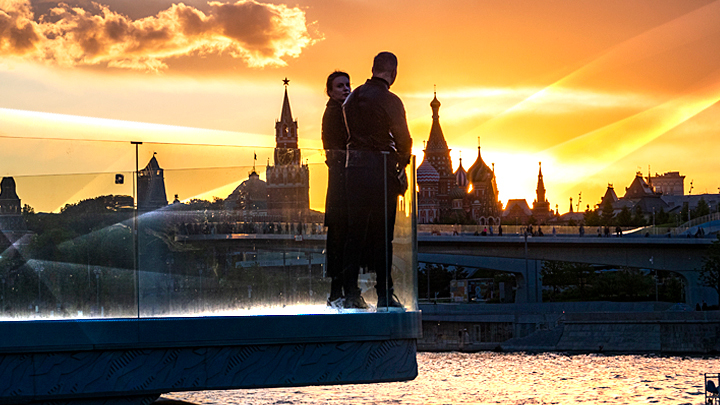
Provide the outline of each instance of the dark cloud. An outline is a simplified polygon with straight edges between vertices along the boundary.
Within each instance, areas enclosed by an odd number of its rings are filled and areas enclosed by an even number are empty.
[[[152,16],[134,19],[112,10],[107,6],[96,3],[89,5],[83,2],[70,5],[66,3],[56,3],[50,8],[47,2],[41,2],[43,14],[36,18],[29,0],[0,0],[0,55],[10,55],[67,66],[86,65],[103,65],[135,69],[156,70],[167,68],[162,59],[186,55],[225,54],[244,60],[248,66],[255,67],[286,64],[283,58],[299,56],[303,49],[314,42],[307,30],[304,12],[298,8],[260,3],[253,0],[242,0],[235,3],[209,2],[207,14],[199,9],[182,4],[174,4]]]

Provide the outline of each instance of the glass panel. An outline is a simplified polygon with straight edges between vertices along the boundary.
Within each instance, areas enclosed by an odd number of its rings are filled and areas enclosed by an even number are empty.
[[[0,272],[2,319],[112,317],[129,317],[138,315],[134,296],[132,228],[133,201],[132,194],[132,167],[135,153],[128,142],[99,142],[2,138],[2,148],[18,152],[13,157],[2,162],[3,178],[0,199]]]
[[[308,149],[299,150],[280,150],[269,148],[254,148],[145,144],[140,147],[140,160],[147,163],[138,175],[140,316],[245,315],[269,314],[328,313],[345,312],[328,306],[332,269],[328,268],[324,209],[337,209],[332,202],[326,207],[328,176],[325,151]],[[397,277],[395,292],[408,309],[415,309],[413,253],[413,193],[408,191],[398,204],[396,250],[393,260],[393,277]],[[376,276],[364,269],[359,276],[358,284],[367,302],[375,306],[377,299],[375,292]],[[176,203],[164,201],[163,195],[175,195]],[[374,255],[373,250],[362,254]]]
[[[327,306],[331,279],[328,272],[325,217],[328,182],[326,151],[143,143],[22,139],[2,138],[2,147],[18,151],[18,158],[1,164],[6,177],[0,197],[0,270],[2,319],[240,315],[324,313],[348,312]],[[414,162],[407,168],[410,184],[404,196],[398,197],[393,241],[392,272],[395,294],[406,310],[417,310],[415,279]],[[377,301],[375,273],[362,270],[358,281],[372,312]],[[366,259],[377,252],[365,250]]]
[[[406,169],[406,175],[408,179],[408,187],[403,196],[398,197],[398,201],[393,244],[393,258],[392,269],[395,286],[395,293],[406,310],[414,311],[418,309],[417,299],[418,295],[417,284],[417,249],[416,192],[415,156],[412,156],[410,164]]]

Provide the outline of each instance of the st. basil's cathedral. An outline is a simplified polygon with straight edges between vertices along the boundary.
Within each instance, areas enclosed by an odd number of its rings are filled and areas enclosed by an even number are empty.
[[[502,205],[499,201],[495,173],[482,159],[480,147],[478,147],[478,157],[468,171],[463,168],[461,158],[458,169],[453,173],[449,149],[439,122],[439,109],[441,104],[435,95],[430,104],[433,112],[433,120],[429,137],[425,145],[423,161],[417,169],[418,197],[418,223],[437,223],[493,225],[499,225],[502,212]]]

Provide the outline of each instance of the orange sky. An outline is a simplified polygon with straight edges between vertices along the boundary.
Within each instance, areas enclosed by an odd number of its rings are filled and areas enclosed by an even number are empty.
[[[582,206],[596,204],[610,182],[621,197],[637,170],[657,172],[677,171],[686,176],[686,193],[693,180],[693,193],[718,193],[718,129],[720,123],[720,2],[687,0],[605,1],[426,1],[308,0],[291,3],[271,2],[221,3],[190,0],[179,6],[165,0],[104,0],[100,9],[83,0],[60,7],[53,1],[0,0],[0,136],[22,136],[270,146],[282,98],[282,77],[291,78],[289,92],[303,147],[319,148],[320,120],[326,99],[323,90],[325,76],[336,69],[347,70],[356,86],[368,78],[372,57],[380,50],[394,51],[400,60],[398,80],[392,88],[404,100],[419,162],[431,122],[430,102],[435,84],[441,104],[440,119],[456,167],[461,150],[466,169],[475,161],[479,138],[486,163],[495,163],[501,201],[518,198],[534,199],[538,162],[542,161],[548,200],[566,213],[570,198],[582,193]],[[120,192],[117,188],[98,186],[74,176],[73,187],[55,187],[47,205],[21,176],[57,173],[110,173],[134,168],[134,151],[123,142],[94,148],[76,143],[23,141],[0,138],[0,174],[18,176],[18,191],[23,201],[47,211],[99,192]],[[176,152],[146,145],[141,165],[157,150],[161,165],[171,169],[224,166],[241,167],[239,179],[203,169],[195,171],[218,180],[188,189],[175,180],[168,183],[168,199],[177,191],[183,199],[206,194],[221,196],[245,177],[251,164],[249,149],[237,154],[215,151],[210,158],[179,159]],[[322,158],[307,152],[318,170],[322,170]],[[321,201],[313,195],[311,205],[319,208]]]

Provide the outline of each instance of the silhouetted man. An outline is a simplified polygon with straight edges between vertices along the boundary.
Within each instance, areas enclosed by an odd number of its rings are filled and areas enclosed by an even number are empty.
[[[404,170],[410,159],[412,142],[407,125],[404,106],[401,100],[388,90],[397,76],[397,57],[389,52],[381,52],[374,58],[371,78],[352,92],[343,105],[344,114],[348,132],[346,171],[346,188],[348,203],[348,237],[345,248],[344,273],[345,308],[367,308],[357,285],[360,264],[367,262],[370,270],[377,273],[378,307],[403,307],[393,295],[393,282],[390,272],[392,261],[392,244],[398,195],[403,194],[408,183],[404,182]],[[369,252],[370,257],[362,258],[363,252]]]

